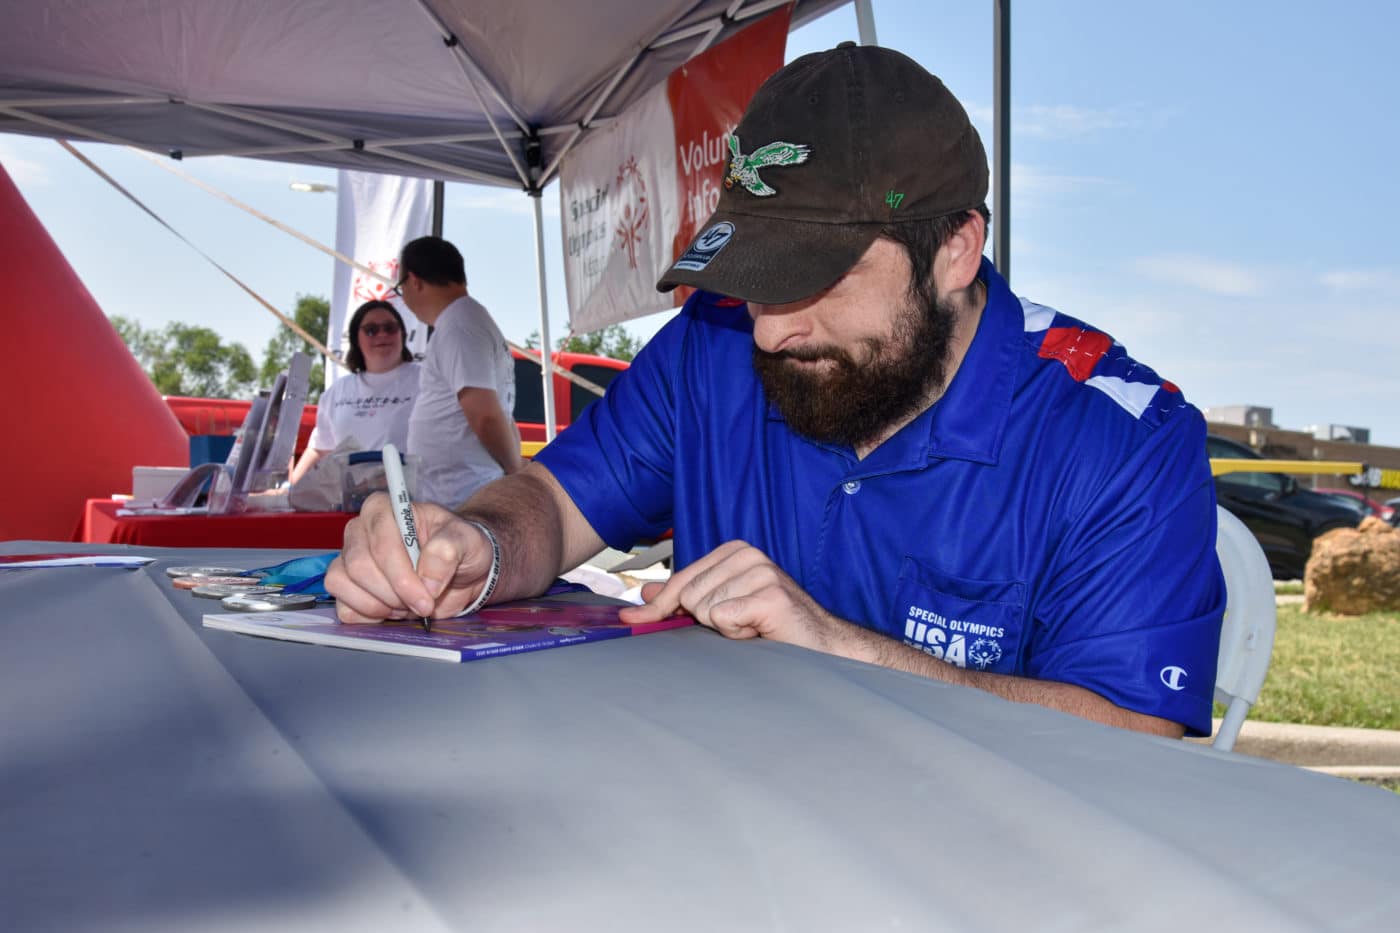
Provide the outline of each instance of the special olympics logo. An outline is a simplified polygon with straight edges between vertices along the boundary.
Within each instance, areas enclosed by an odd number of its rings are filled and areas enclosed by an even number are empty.
[[[357,271],[351,284],[352,303],[357,305],[372,300],[387,300],[391,286],[377,278]],[[366,264],[375,273],[390,281],[397,281],[399,273],[399,259],[396,257],[388,260],[378,261],[370,261]]]
[[[976,665],[979,670],[984,670],[1001,659],[1003,653],[1000,644],[995,639],[978,638],[971,646],[966,657]]]
[[[616,184],[620,197],[628,201],[622,209],[615,231],[618,248],[627,252],[629,267],[635,270],[638,266],[637,252],[649,214],[645,184],[634,155],[619,167]]]

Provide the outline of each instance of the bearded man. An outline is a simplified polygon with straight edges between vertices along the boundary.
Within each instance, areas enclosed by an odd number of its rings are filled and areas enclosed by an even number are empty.
[[[962,106],[935,76],[890,49],[847,46],[797,59],[763,84],[729,142],[732,157],[718,209],[658,287],[699,289],[587,413],[521,472],[485,488],[456,514],[418,506],[421,559],[413,572],[384,498],[376,496],[347,528],[345,550],[326,578],[346,623],[420,615],[449,616],[481,604],[542,593],[556,575],[609,545],[620,549],[674,526],[676,573],[623,618],[637,624],[682,611],[730,638],[768,638],[977,688],[1118,726],[1172,736],[1208,733],[1224,590],[1215,550],[1215,503],[1201,416],[1182,395],[1099,330],[1015,295],[983,255],[988,223],[986,153]]]

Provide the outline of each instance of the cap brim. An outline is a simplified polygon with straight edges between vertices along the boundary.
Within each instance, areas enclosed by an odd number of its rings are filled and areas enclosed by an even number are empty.
[[[807,298],[831,286],[859,260],[882,230],[882,224],[820,223],[725,212],[716,211],[679,259],[657,283],[658,291],[668,291],[682,285],[762,304],[783,304]],[[716,249],[704,248],[722,239]]]

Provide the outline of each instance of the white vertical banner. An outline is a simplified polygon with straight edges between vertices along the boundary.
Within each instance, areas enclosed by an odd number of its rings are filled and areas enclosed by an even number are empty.
[[[431,232],[431,182],[427,180],[339,170],[336,249],[394,283],[399,277],[399,255],[404,243]],[[346,330],[355,309],[368,300],[386,299],[391,285],[343,263],[337,261],[333,283],[327,343],[329,348],[343,357],[348,348]],[[421,358],[427,347],[427,329],[404,305],[399,298],[390,299],[404,319],[410,352]],[[327,386],[344,370],[328,365]]]
[[[572,331],[582,333],[680,305],[692,290],[682,287],[668,294],[657,294],[654,285],[716,207],[729,154],[724,143],[759,85],[781,66],[791,10],[786,5],[682,65],[652,91],[628,107],[607,126],[592,131],[561,164],[560,189],[566,281]]]
[[[561,213],[563,218],[566,283],[572,329],[581,332],[674,307],[673,295],[657,293],[654,284],[661,271],[670,266],[672,241],[678,225],[674,128],[665,86],[661,85],[633,104],[611,124],[590,134],[564,161],[560,176]]]

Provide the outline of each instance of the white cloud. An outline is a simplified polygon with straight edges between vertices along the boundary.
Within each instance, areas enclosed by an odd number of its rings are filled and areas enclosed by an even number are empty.
[[[1372,291],[1392,293],[1400,289],[1400,271],[1392,269],[1342,269],[1322,275],[1319,280],[1322,285],[1337,291]]]
[[[1090,136],[1104,132],[1143,127],[1147,122],[1138,107],[1122,107],[1096,109],[1064,104],[1038,104],[1012,109],[1011,122],[1012,136],[1050,139],[1064,139]],[[978,125],[990,127],[994,121],[993,107],[982,105],[968,108],[969,113]]]
[[[1263,294],[1268,275],[1259,270],[1207,257],[1177,254],[1145,257],[1136,260],[1131,264],[1138,273],[1165,283],[1179,285],[1217,295],[1228,297],[1254,297]]]
[[[471,211],[498,211],[521,216],[532,216],[534,208],[530,197],[520,190],[482,186],[465,186],[463,193],[454,198],[454,203]],[[542,213],[546,219],[557,221],[559,217],[557,189],[550,187],[543,194]]]
[[[1034,166],[1013,161],[1011,183],[1012,196],[1018,200],[1022,198],[1050,197],[1080,193],[1087,189],[1115,184],[1112,180],[1101,176],[1075,175],[1048,172]]]
[[[13,146],[0,141],[0,163],[16,185],[37,187],[48,185],[52,179],[48,167],[42,162],[19,155]]]

